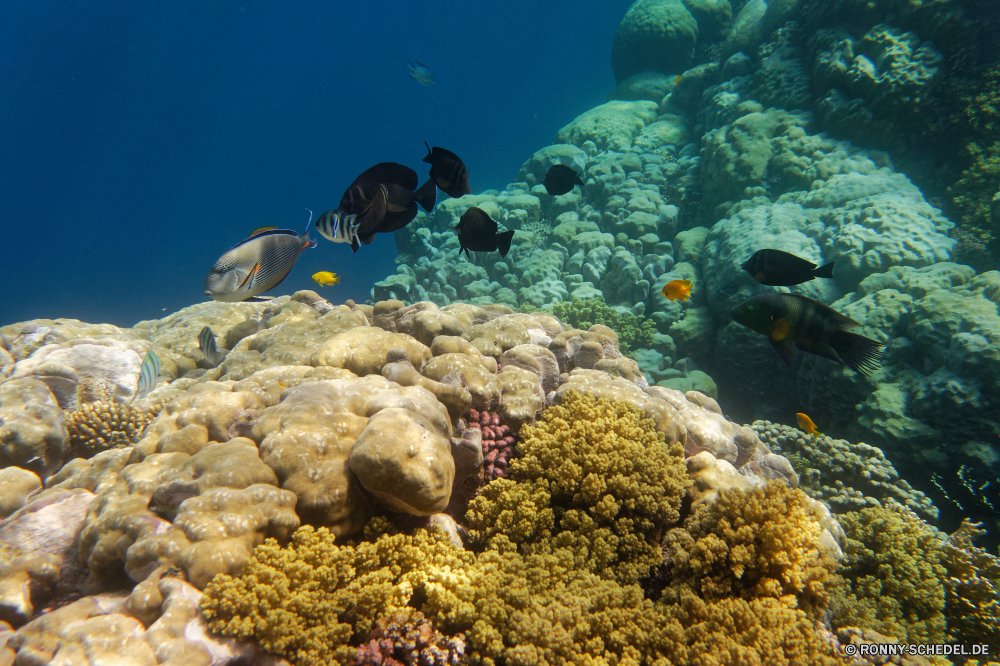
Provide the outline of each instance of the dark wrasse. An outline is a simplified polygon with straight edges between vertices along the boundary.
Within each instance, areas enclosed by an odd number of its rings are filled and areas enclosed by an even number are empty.
[[[794,354],[789,343],[806,352],[819,355],[847,366],[859,373],[866,376],[879,368],[883,344],[849,331],[861,324],[819,302],[800,295],[771,293],[757,295],[732,308],[732,315],[736,322],[766,336],[784,361],[790,364]]]

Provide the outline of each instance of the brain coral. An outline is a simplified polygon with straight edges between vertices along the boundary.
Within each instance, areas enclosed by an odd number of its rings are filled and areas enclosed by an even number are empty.
[[[680,501],[689,482],[683,462],[682,445],[667,441],[640,409],[626,402],[613,402],[574,392],[564,397],[561,404],[546,409],[537,425],[523,427],[517,457],[509,466],[509,479],[500,479],[486,486],[481,495],[472,502],[467,517],[472,541],[481,545],[510,538],[524,553],[547,552],[553,548],[568,547],[576,551],[579,567],[628,584],[646,576],[660,560],[659,542],[667,527],[679,520]]]

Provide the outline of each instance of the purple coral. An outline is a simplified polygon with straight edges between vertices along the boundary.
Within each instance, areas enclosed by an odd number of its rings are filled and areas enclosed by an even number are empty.
[[[515,440],[508,425],[502,423],[498,413],[485,410],[469,409],[464,418],[469,427],[475,427],[480,429],[482,436],[482,447],[484,458],[484,467],[485,477],[487,481],[506,476],[507,466],[514,453]]]
[[[368,642],[358,648],[354,666],[456,666],[465,660],[465,644],[462,636],[447,637],[436,630],[420,611],[410,608],[401,608],[379,618]]]

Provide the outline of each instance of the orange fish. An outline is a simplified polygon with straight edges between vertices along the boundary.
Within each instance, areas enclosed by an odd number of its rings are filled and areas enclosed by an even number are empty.
[[[803,413],[796,413],[799,428],[808,434],[813,435],[823,435],[816,428],[815,424],[810,418],[810,417]]]
[[[663,287],[662,292],[663,296],[671,301],[675,301],[679,300],[684,301],[689,299],[692,286],[691,280],[674,280],[669,282]]]
[[[681,75],[677,75],[674,79],[674,84],[676,85],[680,83],[683,77],[682,73]]]

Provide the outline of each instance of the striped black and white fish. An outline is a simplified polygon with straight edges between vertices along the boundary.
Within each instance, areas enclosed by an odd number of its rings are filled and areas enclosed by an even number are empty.
[[[323,213],[317,218],[317,231],[324,237],[334,242],[351,244],[352,251],[356,252],[362,244],[367,245],[372,243],[377,233],[390,233],[406,226],[417,214],[419,205],[429,212],[433,209],[436,201],[435,183],[430,179],[418,188],[418,177],[415,171],[403,165],[386,162],[371,167],[357,177],[344,193],[337,208]]]
[[[216,343],[215,336],[212,330],[209,326],[205,326],[201,331],[198,337],[199,344],[199,348],[205,358],[213,367],[218,365],[224,357],[224,354],[218,350]]]
[[[275,287],[285,279],[296,261],[305,249],[316,246],[316,242],[309,237],[309,223],[301,235],[291,230],[266,227],[255,230],[250,236],[231,248],[218,259],[206,278],[204,293],[214,300],[226,302],[257,301],[270,300],[258,295]]]
[[[145,355],[141,364],[136,390],[129,402],[144,398],[155,386],[159,377],[161,365],[160,359],[154,351],[150,350]]]

